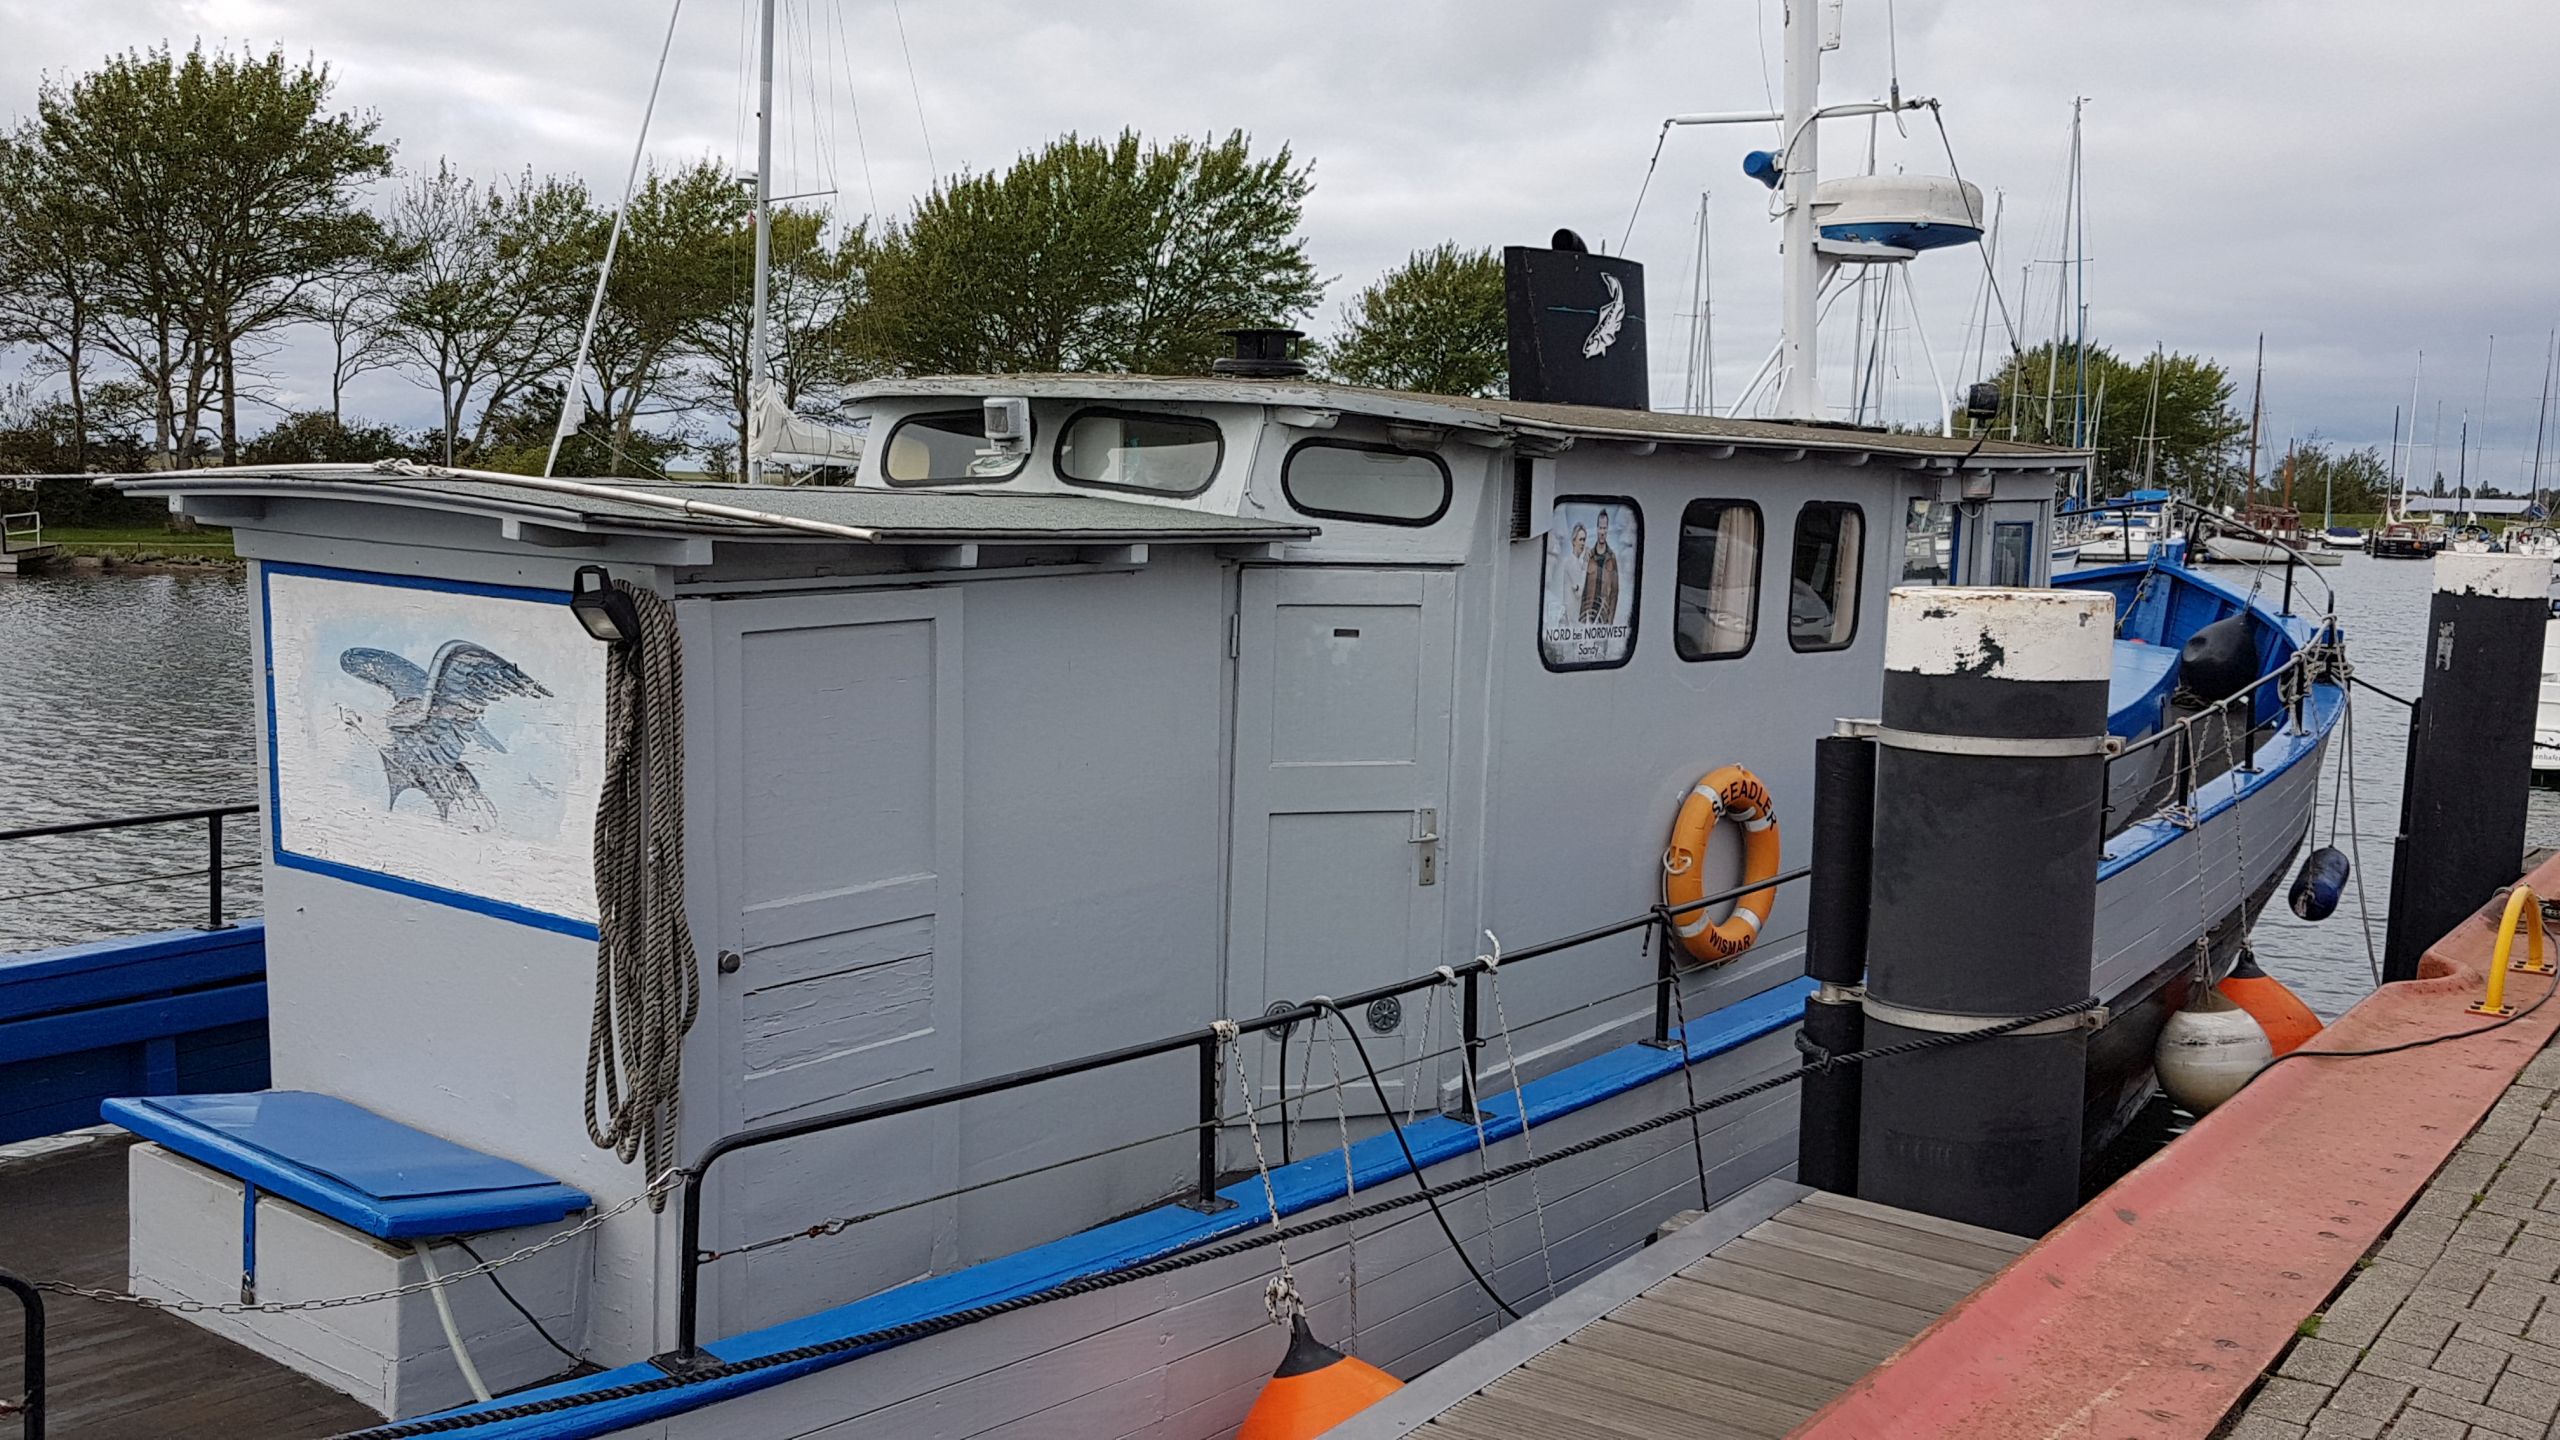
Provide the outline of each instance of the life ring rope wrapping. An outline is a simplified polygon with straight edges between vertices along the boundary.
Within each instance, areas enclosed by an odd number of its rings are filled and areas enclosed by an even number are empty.
[[[1755,943],[1773,908],[1777,887],[1765,886],[1743,895],[1723,922],[1713,920],[1704,907],[1686,910],[1706,894],[1701,864],[1718,824],[1732,820],[1742,833],[1745,884],[1772,879],[1781,869],[1782,836],[1769,790],[1755,774],[1738,765],[1726,765],[1703,775],[1683,799],[1664,858],[1664,905],[1682,913],[1672,921],[1684,948],[1696,960],[1713,963],[1729,960]]]

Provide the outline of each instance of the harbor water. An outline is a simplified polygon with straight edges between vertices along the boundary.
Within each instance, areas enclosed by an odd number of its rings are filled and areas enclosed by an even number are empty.
[[[122,575],[75,573],[0,579],[0,728],[10,760],[0,772],[0,828],[256,801],[247,583],[240,574]],[[2343,905],[2320,925],[2298,922],[2277,898],[2254,937],[2261,961],[2325,1016],[2334,1016],[2372,989],[2389,885],[2390,841],[2397,821],[2407,718],[2401,706],[2359,687],[2352,702],[2352,744],[2333,751],[2313,838],[2361,857]],[[198,821],[134,831],[0,843],[0,954],[143,930],[204,923],[206,823]],[[2416,694],[2433,565],[2353,556],[2318,575],[2336,588],[2338,614],[2359,676],[2396,695]],[[237,913],[256,913],[258,833],[254,817],[227,823],[226,906]],[[2535,792],[2527,843],[2560,846],[2560,795]],[[2283,574],[2217,566],[2224,582],[2280,594]],[[2316,613],[2321,583],[2298,571],[2297,607]]]

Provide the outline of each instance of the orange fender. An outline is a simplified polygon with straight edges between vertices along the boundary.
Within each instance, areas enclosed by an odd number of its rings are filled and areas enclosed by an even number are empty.
[[[1282,1361],[1244,1420],[1235,1440],[1311,1440],[1401,1387],[1403,1383],[1376,1367],[1332,1349],[1314,1338],[1302,1314],[1293,1320],[1291,1343]]]
[[[2276,1057],[2291,1052],[2324,1028],[2318,1016],[2287,987],[2261,969],[2245,948],[2232,974],[2219,983],[2217,990],[2250,1014],[2266,1033]]]

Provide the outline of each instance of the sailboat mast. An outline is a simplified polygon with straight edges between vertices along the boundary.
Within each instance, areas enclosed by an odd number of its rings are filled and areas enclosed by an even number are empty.
[[[2258,339],[2257,354],[2250,427],[2248,468],[2245,478],[2246,490],[2244,506],[2255,503],[2255,490],[2258,459],[2263,388],[2263,332]]]
[[[749,373],[747,402],[751,418],[759,412],[767,385],[769,272],[771,260],[772,141],[774,89],[774,48],[776,0],[762,0],[759,29],[759,94],[754,226],[754,252],[749,343]],[[745,457],[745,478],[748,484],[764,484],[764,466],[761,458]]]
[[[1813,204],[1818,178],[1818,124],[1821,55],[1825,39],[1819,4],[1793,0],[1784,6],[1782,138],[1782,312],[1780,417],[1801,420],[1819,419],[1821,401],[1816,340],[1818,323],[1817,301],[1822,272]]]
[[[2143,476],[2143,488],[2152,488],[2156,467],[2157,445],[2157,406],[2164,344],[2156,341],[2154,359],[2151,372],[2145,423],[2145,450]]]
[[[2074,97],[2071,148],[2071,206],[2074,235],[2073,288],[2075,315],[2074,345],[2075,359],[2074,449],[2088,448],[2088,403],[2086,337],[2088,313],[2085,291],[2085,205],[2082,170],[2082,112],[2086,97]]]
[[[2555,348],[2560,346],[2560,330],[2555,330],[2546,343],[2546,368],[2541,397],[2538,403],[2535,444],[2528,488],[2528,503],[2538,505],[2541,497],[2541,481],[2545,435],[2550,404]]]

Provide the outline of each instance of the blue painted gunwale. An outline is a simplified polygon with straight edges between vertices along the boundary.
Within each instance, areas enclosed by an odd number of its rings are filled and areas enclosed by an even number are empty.
[[[929,1277],[859,1301],[705,1344],[722,1361],[745,1360],[1037,1292],[1074,1279],[1102,1275],[1252,1231],[1272,1223],[1271,1209],[1255,1177],[1220,1191],[1235,1206],[1214,1216],[1170,1204],[942,1276]],[[1681,1050],[1629,1044],[1530,1082],[1517,1093],[1488,1097],[1483,1139],[1497,1142],[1549,1122],[1671,1075],[1700,1062],[1796,1025],[1814,982],[1799,977],[1675,1027]],[[498,1422],[467,1433],[511,1440],[584,1440],[719,1403],[842,1364],[888,1346],[876,1346],[699,1384],[537,1417]],[[1345,1164],[1336,1151],[1273,1169],[1270,1180],[1283,1218],[1345,1197]],[[1406,1139],[1425,1168],[1476,1152],[1477,1127],[1434,1115],[1406,1127]],[[644,1362],[442,1413],[461,1414],[661,1378],[665,1373]],[[1352,1193],[1410,1173],[1393,1134],[1381,1134],[1351,1146]]]
[[[2126,590],[2142,597],[2137,607],[2127,606],[2129,623],[2154,644],[2180,643],[2200,625],[2231,614],[2252,613],[2259,622],[2261,674],[2282,663],[2318,635],[2319,625],[2300,616],[2281,614],[2262,601],[2183,566],[2141,561],[2077,571],[2055,579],[2057,587],[2108,590],[2124,605]],[[2253,754],[2254,773],[2230,771],[2198,787],[2195,808],[2200,826],[2273,783],[2296,764],[2318,754],[2343,712],[2346,698],[2342,686],[2316,682],[2307,698],[2305,734],[2297,736],[2282,728]],[[2101,858],[2099,881],[2103,886],[2192,831],[2155,816],[2132,824],[2108,841]],[[2253,722],[2266,723],[2281,713],[2281,699],[2262,687],[2253,706]],[[2168,588],[2144,596],[2140,587],[2147,575],[2167,579]],[[2126,728],[2135,716],[2111,717],[2110,732],[2133,738]]]
[[[599,938],[595,923],[290,851],[284,841],[277,761],[276,720],[270,580],[276,574],[307,576],[354,583],[489,597],[567,607],[571,592],[369,572],[289,562],[265,561],[259,567],[259,613],[266,731],[269,849],[273,864],[587,940]]]
[[[100,1102],[115,1096],[251,1088],[268,1084],[263,923],[251,919],[223,931],[179,930],[81,944],[55,950],[0,956],[0,1144],[56,1134],[97,1123]]]

